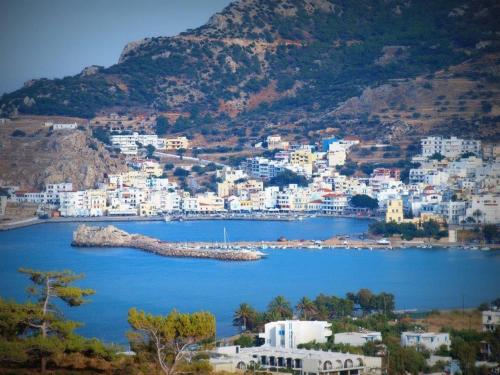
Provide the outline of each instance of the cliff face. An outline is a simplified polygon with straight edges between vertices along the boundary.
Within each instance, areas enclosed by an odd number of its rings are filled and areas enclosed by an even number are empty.
[[[38,127],[37,131],[28,133],[28,129],[35,130],[31,127],[20,127],[26,130],[26,135],[21,137],[10,136],[17,125],[9,125],[0,129],[0,185],[17,185],[24,189],[36,188],[41,189],[48,183],[72,182],[75,189],[93,188],[98,182],[102,182],[106,174],[123,172],[127,170],[125,163],[122,159],[112,157],[100,142],[94,141],[87,132],[79,130],[50,132],[46,129]]]
[[[0,111],[6,114],[16,110],[24,113],[77,115],[91,118],[97,111],[135,106],[162,111],[173,111],[190,114],[190,120],[176,129],[196,133],[204,126],[208,128],[218,125],[262,126],[267,122],[295,124],[299,133],[303,124],[332,112],[349,99],[363,94],[361,112],[358,104],[344,106],[337,112],[353,118],[355,124],[364,123],[370,90],[379,87],[387,91],[393,80],[413,79],[428,76],[468,60],[479,61],[486,55],[498,53],[500,42],[500,2],[493,0],[439,0],[430,2],[398,0],[243,0],[233,3],[210,19],[207,24],[174,37],[155,37],[129,43],[122,52],[119,63],[108,68],[88,70],[79,75],[58,80],[38,80],[0,99]],[[394,92],[396,107],[407,98],[419,97],[419,93],[410,88],[400,97]],[[470,80],[482,86],[491,76],[475,74]],[[500,106],[492,97],[481,99],[494,107]],[[476,115],[462,110],[465,121],[470,121]]]

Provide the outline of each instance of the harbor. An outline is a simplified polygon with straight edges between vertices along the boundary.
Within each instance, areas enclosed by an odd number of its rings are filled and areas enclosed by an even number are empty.
[[[226,227],[223,228],[223,237],[221,242],[215,241],[211,242],[201,241],[162,241],[156,238],[138,234],[130,234],[111,225],[105,226],[89,226],[82,223],[73,233],[72,247],[130,247],[162,256],[200,258],[234,261],[248,261],[259,260],[267,256],[263,251],[270,249],[282,250],[305,249],[317,250],[326,249],[345,249],[360,250],[393,249],[391,241],[386,239],[372,240],[351,239],[350,236],[337,236],[324,240],[309,239],[305,240],[289,240],[282,236],[274,241],[238,241],[228,242]]]

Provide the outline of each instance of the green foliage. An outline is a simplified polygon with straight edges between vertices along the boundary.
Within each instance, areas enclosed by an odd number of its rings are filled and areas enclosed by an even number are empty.
[[[257,346],[256,343],[255,337],[247,334],[243,334],[237,338],[234,342],[235,345],[238,345],[242,347],[248,347]]]
[[[282,320],[291,319],[293,315],[293,311],[290,302],[286,300],[284,296],[277,296],[269,303],[267,311],[268,315],[274,320]]]
[[[487,243],[494,243],[498,241],[500,236],[500,234],[498,230],[497,225],[493,224],[487,224],[482,227],[482,233],[484,238]]]
[[[26,136],[26,133],[23,131],[19,129],[15,129],[12,133],[11,136],[16,137],[22,137]]]
[[[385,314],[390,313],[394,310],[395,306],[395,299],[393,294],[382,292],[378,294],[374,294],[368,289],[360,289],[356,294],[350,293],[347,294],[347,298],[357,304],[359,304],[363,311],[366,313],[377,311],[381,312]]]
[[[369,225],[369,233],[376,235],[380,235],[387,237],[399,234],[403,240],[410,240],[416,237],[431,237],[438,239],[447,235],[447,231],[441,231],[438,223],[432,220],[422,223],[422,229],[418,229],[416,225],[412,223],[400,223],[400,224],[393,222],[385,223],[387,222],[374,222]]]
[[[148,158],[152,158],[154,153],[156,150],[156,149],[153,145],[149,144],[146,147],[146,154]]]
[[[425,369],[426,365],[426,360],[423,354],[417,351],[415,348],[411,347],[401,348],[398,344],[388,345],[389,356],[388,360],[389,362],[389,374],[395,374],[402,375],[409,373],[416,375],[420,373]]]
[[[188,176],[190,172],[188,170],[178,167],[174,169],[173,175],[180,178],[184,178]]]
[[[362,194],[363,195],[356,195],[351,198],[350,203],[353,207],[359,207],[373,209],[377,209],[378,207],[378,200],[370,197],[366,195]]]
[[[92,130],[92,136],[101,142],[108,145],[112,145],[111,144],[110,138],[108,133],[104,128],[100,127],[93,127]]]
[[[439,153],[435,153],[428,158],[431,160],[436,160],[440,161],[446,158],[441,154]]]
[[[308,343],[303,344],[299,344],[298,347],[300,349],[317,350],[330,351],[345,353],[358,354],[364,354],[361,347],[352,346],[348,344],[336,344],[330,341],[323,343],[318,343],[313,341]]]
[[[387,318],[391,316],[395,305],[395,300],[393,294],[382,292],[376,295],[366,289],[362,289],[356,293],[347,293],[346,298],[319,294],[313,301],[307,297],[300,298],[295,307],[296,316],[304,320],[329,320],[337,322],[353,315],[354,305],[358,303],[362,306],[364,312],[369,314],[371,320],[367,322],[366,328],[372,329],[375,327],[380,330],[387,329]],[[235,312],[233,318],[233,325],[241,327],[245,330],[255,331],[262,327],[267,322],[286,319],[290,319],[294,314],[290,302],[286,300],[284,296],[276,296],[268,305],[266,312],[259,312],[247,303],[242,303]],[[357,330],[361,322],[359,319],[351,329]],[[332,326],[332,331],[337,332],[334,325]],[[343,329],[346,329],[344,321]]]
[[[239,307],[235,312],[233,316],[233,325],[239,327],[243,330],[251,330],[251,331],[255,329],[257,325],[258,315],[257,311],[247,303],[242,303]]]
[[[172,373],[182,356],[187,346],[207,339],[212,340],[215,336],[215,317],[211,314],[207,312],[197,312],[190,314],[183,314],[174,310],[165,316],[157,315],[153,315],[133,308],[129,310],[128,321],[133,330],[129,336],[136,350],[141,350],[152,351],[162,370],[166,374]]]
[[[270,179],[266,185],[271,186],[278,186],[282,188],[291,184],[296,184],[299,186],[308,186],[308,181],[304,176],[296,174],[295,172],[289,170],[285,170],[285,171]]]
[[[155,130],[157,135],[161,136],[167,134],[168,132],[169,125],[168,120],[166,117],[162,116],[158,116],[157,120],[156,121],[156,125]]]
[[[317,307],[315,303],[307,297],[303,297],[297,304],[295,308],[298,313],[299,318],[306,320],[310,317],[315,315],[317,312]]]
[[[28,276],[34,285],[27,290],[34,298],[34,302],[19,303],[0,299],[0,363],[5,366],[32,366],[34,361],[39,360],[43,372],[49,363],[53,366],[72,367],[72,358],[79,355],[81,360],[113,361],[117,348],[107,346],[95,339],[87,339],[74,333],[75,328],[81,326],[77,322],[66,320],[52,300],[56,299],[70,306],[78,306],[86,302],[86,297],[95,293],[90,289],[84,289],[70,285],[75,281],[81,279],[83,275],[75,274],[70,271],[54,272],[47,272],[28,269],[19,270]]]

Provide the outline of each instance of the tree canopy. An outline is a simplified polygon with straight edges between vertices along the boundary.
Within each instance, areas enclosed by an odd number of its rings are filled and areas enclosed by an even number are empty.
[[[351,198],[350,203],[353,207],[367,208],[372,209],[377,209],[379,205],[378,204],[378,200],[375,198],[371,198],[370,196],[363,194],[359,195],[355,195]]]
[[[140,348],[148,348],[152,347],[158,363],[165,374],[172,374],[178,362],[187,346],[203,340],[215,338],[215,318],[211,313],[205,312],[197,312],[190,314],[183,314],[174,310],[165,316],[150,314],[132,307],[128,314],[128,321],[133,330],[129,336],[134,344]]]

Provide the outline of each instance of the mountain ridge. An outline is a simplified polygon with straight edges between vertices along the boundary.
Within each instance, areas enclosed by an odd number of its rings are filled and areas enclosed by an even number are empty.
[[[332,113],[349,100],[360,96],[368,89],[374,89],[398,79],[410,79],[435,73],[487,55],[496,56],[492,66],[497,67],[500,36],[500,29],[496,22],[500,13],[500,4],[491,0],[440,0],[432,3],[397,0],[361,0],[355,3],[344,0],[246,0],[232,3],[202,26],[171,37],[154,37],[128,43],[123,50],[118,63],[108,68],[92,67],[75,76],[57,80],[40,80],[0,98],[0,109],[4,114],[15,113],[54,114],[91,117],[97,112],[120,108],[136,107],[158,112],[167,111],[189,112],[191,117],[173,130],[193,132],[208,126],[237,127],[242,121],[247,126],[262,126],[262,113],[268,113],[281,122],[299,123]],[[499,104],[496,94],[488,100],[493,109],[487,116],[496,115]],[[475,80],[497,80],[497,76],[486,78],[481,72]],[[360,121],[362,115],[350,113]],[[216,121],[205,121],[207,116]]]

